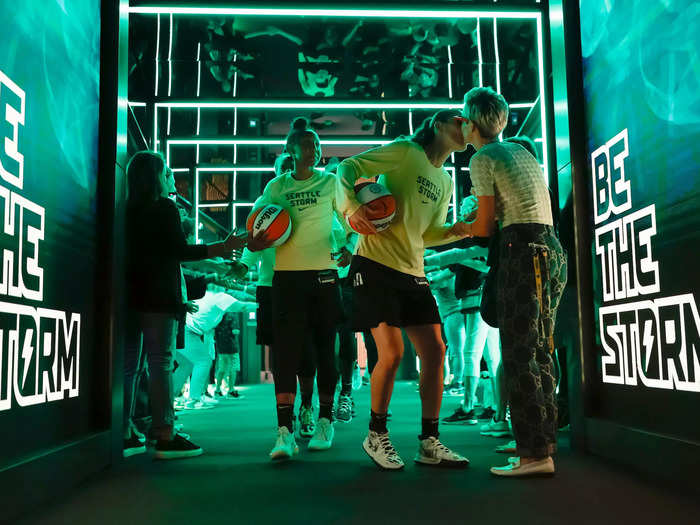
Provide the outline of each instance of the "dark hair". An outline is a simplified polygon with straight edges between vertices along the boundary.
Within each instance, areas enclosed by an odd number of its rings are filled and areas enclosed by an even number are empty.
[[[527,136],[523,135],[511,137],[505,139],[504,142],[508,142],[520,145],[524,148],[534,157],[539,161],[539,157],[534,141]]]
[[[410,138],[410,140],[424,147],[433,142],[436,136],[435,130],[434,126],[435,122],[447,122],[454,117],[460,115],[460,111],[456,109],[444,109],[435,113],[432,117],[426,118]]]
[[[128,193],[128,199],[133,202],[148,202],[157,200],[161,194],[162,188],[160,177],[163,172],[166,168],[165,160],[161,154],[157,152],[147,150],[143,150],[134,154],[127,165],[126,171],[127,175]]]
[[[310,126],[310,121],[304,117],[296,117],[292,123],[291,128],[286,140],[285,152],[290,153],[293,146],[299,143],[302,137],[308,134],[316,135],[315,131]]]

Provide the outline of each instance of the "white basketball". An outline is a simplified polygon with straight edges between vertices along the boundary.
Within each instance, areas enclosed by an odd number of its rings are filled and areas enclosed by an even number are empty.
[[[256,236],[263,232],[266,236],[267,240],[271,242],[271,247],[279,246],[286,242],[291,235],[292,229],[291,218],[287,210],[277,205],[270,204],[254,210],[249,216],[246,225],[248,231],[252,236]]]

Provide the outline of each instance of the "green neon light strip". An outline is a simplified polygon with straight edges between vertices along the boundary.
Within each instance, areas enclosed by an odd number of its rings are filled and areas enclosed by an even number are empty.
[[[156,41],[155,64],[155,96],[158,96],[159,76],[159,69],[158,65],[159,61],[159,54],[160,32],[160,14],[158,14],[157,19],[157,36]]]
[[[477,18],[477,29],[476,27],[477,35],[478,61],[479,85],[481,87],[483,87],[483,62],[481,41],[480,28],[480,20],[481,19]]]
[[[173,15],[171,12],[170,16],[169,37],[168,64],[168,97],[172,96],[171,95],[172,81],[172,61],[171,57],[172,53],[173,28]]]
[[[137,102],[127,101],[128,105],[132,107],[146,107],[147,104],[144,102]]]
[[[214,208],[229,207],[231,203],[227,202],[222,202],[224,203],[211,203],[199,204],[198,206],[201,208]]]
[[[286,139],[171,139],[167,141],[167,145],[281,145],[286,144]],[[350,146],[357,145],[382,145],[389,144],[393,140],[327,140],[321,139],[321,145],[346,145]]]
[[[396,103],[377,102],[337,103],[309,102],[268,102],[260,101],[238,102],[164,102],[155,104],[154,119],[154,131],[155,143],[159,144],[157,121],[159,108],[177,108],[200,109],[231,109],[238,108],[261,109],[383,109],[434,109],[461,109],[464,104],[456,103],[412,103],[408,102]],[[512,109],[533,107],[535,103],[516,103],[508,105]]]
[[[542,24],[539,16],[537,19],[537,35],[538,57],[539,79],[540,104],[542,132],[543,164],[545,180],[551,186],[549,179],[549,164],[547,142],[547,133],[545,89],[544,68],[543,45]]]
[[[198,172],[233,172],[237,171],[246,172],[274,172],[274,167],[238,167],[235,166],[231,167],[224,167],[196,168]]]
[[[417,103],[403,102],[399,103],[377,102],[336,103],[312,102],[266,102],[262,101],[236,102],[160,102],[155,104],[156,108],[224,109],[242,108],[253,109],[406,109],[410,110],[421,109],[460,109],[464,106],[462,102],[442,103]],[[535,102],[509,104],[509,108],[530,108],[534,106]]]
[[[349,17],[356,18],[455,18],[461,19],[482,17],[512,19],[539,19],[541,15],[535,11],[505,11],[483,10],[420,10],[356,9],[285,9],[251,8],[196,7],[133,6],[128,9],[130,14],[166,14],[189,15],[242,16],[335,17],[345,18]]]

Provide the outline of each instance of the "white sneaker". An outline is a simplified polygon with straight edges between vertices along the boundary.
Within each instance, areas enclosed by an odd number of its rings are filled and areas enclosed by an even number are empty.
[[[298,434],[300,439],[307,439],[315,435],[316,424],[314,420],[313,407],[300,406],[299,417]]]
[[[442,444],[436,437],[431,436],[425,439],[420,440],[418,452],[414,458],[415,462],[423,464],[443,467],[464,468],[470,464],[468,459],[452,451]]]
[[[495,475],[505,477],[523,477],[546,476],[550,476],[554,475],[555,471],[553,460],[551,456],[541,460],[521,465],[520,458],[509,458],[509,464],[502,467],[491,467],[490,472]]]
[[[219,401],[214,398],[215,397],[210,397],[206,395],[202,395],[200,399],[201,400],[203,404],[208,405],[214,405],[214,406],[219,404]]]
[[[485,424],[480,427],[480,434],[484,436],[499,437],[505,437],[511,435],[511,432],[507,421],[498,421],[494,419]]]
[[[398,470],[404,468],[404,463],[390,441],[388,433],[378,434],[377,432],[370,430],[363,443],[363,448],[376,465],[385,470]]]
[[[329,419],[324,417],[319,419],[317,424],[315,433],[309,442],[308,449],[317,451],[329,449],[331,447],[334,435],[334,429],[333,424]]]
[[[184,410],[203,410],[215,408],[213,404],[207,404],[202,401],[198,399],[197,400],[193,399],[188,399],[184,406]]]
[[[271,459],[275,460],[288,459],[299,453],[299,448],[296,443],[293,434],[289,432],[286,426],[278,427],[278,432],[277,439],[274,446],[269,455]]]
[[[516,451],[517,445],[515,440],[511,440],[506,444],[497,446],[495,449],[496,452],[501,453],[515,453]]]

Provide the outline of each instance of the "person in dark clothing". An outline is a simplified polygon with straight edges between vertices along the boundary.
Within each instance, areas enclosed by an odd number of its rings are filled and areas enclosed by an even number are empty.
[[[156,457],[164,459],[196,456],[202,453],[201,448],[173,432],[173,406],[172,373],[177,323],[177,318],[185,307],[183,302],[180,261],[204,259],[215,256],[225,256],[244,245],[244,239],[231,235],[225,241],[206,245],[188,245],[181,228],[179,211],[168,196],[176,191],[172,173],[159,153],[141,150],[133,156],[127,167],[128,189],[129,193],[126,212],[126,281],[127,301],[124,394],[124,455],[128,456],[146,451],[132,430],[131,417],[133,408],[134,380],[138,372],[141,353],[145,353],[150,374],[149,393],[152,416],[151,433],[156,440]]]
[[[237,398],[241,397],[235,387],[236,377],[241,368],[240,355],[240,335],[241,329],[240,314],[236,313],[226,313],[215,329],[216,363],[216,370],[215,374],[216,386],[215,395],[223,396],[221,389],[223,381],[226,380],[228,391],[228,396],[232,398]]]

